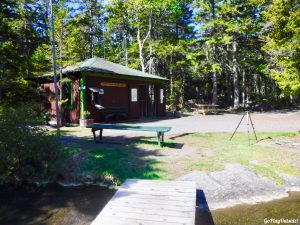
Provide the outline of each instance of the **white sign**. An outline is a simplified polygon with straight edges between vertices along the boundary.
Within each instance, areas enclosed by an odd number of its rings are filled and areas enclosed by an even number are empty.
[[[137,102],[137,88],[132,88],[131,91],[131,102]]]

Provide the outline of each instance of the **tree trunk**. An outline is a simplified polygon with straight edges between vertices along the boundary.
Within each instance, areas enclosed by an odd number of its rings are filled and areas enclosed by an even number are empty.
[[[213,87],[212,104],[217,105],[218,101],[217,90],[217,73],[214,69],[212,79]],[[216,16],[215,13],[215,0],[211,0],[212,14],[213,20],[214,20]],[[216,57],[216,45],[214,44],[212,45],[213,59],[213,63],[215,63],[217,62]],[[215,29],[213,26],[213,36],[215,32]]]
[[[3,92],[1,86],[0,88],[0,103],[2,100],[3,96]],[[1,81],[1,77],[0,79]]]
[[[181,91],[180,95],[179,104],[181,108],[182,109],[184,105],[184,101],[185,91],[184,86],[185,88],[185,76],[183,73],[181,84],[181,89],[180,93]]]
[[[125,66],[128,67],[128,52],[127,47],[126,45],[125,54]]]
[[[256,88],[256,96],[261,97],[261,85],[259,77],[260,78],[256,73],[255,79],[256,77],[256,86],[255,84]]]
[[[231,77],[231,71],[229,71],[229,74],[227,76],[227,104],[230,105],[232,101],[231,102],[232,98],[232,92]]]
[[[173,93],[173,73],[172,68],[173,58],[171,54],[170,63],[170,92],[171,96]]]
[[[62,70],[63,66],[62,57],[62,47],[63,43],[62,45],[63,33],[63,22],[61,22],[59,40],[59,62],[60,78],[60,83],[59,81],[60,89],[60,93],[59,98],[61,102],[62,99]]]
[[[94,49],[93,34],[93,26],[92,21],[89,28],[90,42],[90,57],[93,58],[94,56]],[[89,9],[89,15],[91,20],[93,19],[92,10],[92,2]]]
[[[151,43],[149,46],[149,53],[150,57],[149,62],[149,73],[152,74],[153,74],[154,71],[153,66],[153,56],[152,58],[153,51],[153,47]]]
[[[51,38],[52,54],[53,70],[54,80],[55,98],[56,120],[57,118],[57,135],[60,136],[60,121],[61,121],[60,117],[60,113],[58,101],[58,90],[57,85],[56,66],[56,55],[55,44],[54,25],[54,19],[53,8],[53,4],[52,0],[50,0],[50,6],[51,18],[50,16],[51,22]]]
[[[238,78],[237,63],[237,44],[236,40],[234,40],[232,44],[232,50],[233,64],[232,69],[233,75],[234,93],[234,109],[235,109],[239,108],[240,104],[239,99],[239,82]]]
[[[244,108],[246,104],[244,103],[246,103],[245,100],[245,71],[243,68],[242,75],[242,104]]]
[[[218,100],[217,95],[217,74],[215,70],[213,73],[212,81],[213,85],[213,90],[212,103],[213,105],[217,105]]]
[[[145,72],[145,59],[143,54],[143,50],[145,42],[147,41],[150,36],[152,28],[152,9],[150,12],[148,26],[148,31],[144,39],[142,41],[141,38],[140,26],[138,24],[137,31],[137,39],[139,47],[139,58],[142,71]]]
[[[212,78],[213,90],[212,103],[213,105],[217,105],[218,101],[217,92],[217,73],[214,69]],[[215,64],[216,62],[216,48],[214,44],[213,46],[213,60]]]
[[[137,39],[139,46],[139,59],[141,67],[142,72],[145,72],[144,55],[143,57],[143,46],[140,35],[140,28],[138,25],[137,32]]]

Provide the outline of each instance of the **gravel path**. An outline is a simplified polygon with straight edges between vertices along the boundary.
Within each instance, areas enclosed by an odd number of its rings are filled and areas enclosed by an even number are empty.
[[[180,118],[176,118],[170,117],[154,119],[143,119],[136,121],[122,123],[127,125],[150,126],[170,126],[172,127],[171,131],[167,132],[166,135],[178,135],[188,133],[192,133],[199,132],[197,133],[216,132],[233,132],[237,126],[243,115],[243,113],[239,113],[233,114],[227,113],[220,115],[203,115],[190,113]],[[283,110],[270,112],[256,113],[251,113],[251,117],[256,131],[291,132],[300,132],[300,109],[298,110],[289,110],[285,111]],[[104,130],[103,135],[106,137],[118,137],[125,140],[129,137],[156,136],[153,132],[128,131],[116,130]],[[81,129],[80,132],[76,133],[76,136],[81,136],[92,137],[91,130],[87,128],[85,129]],[[247,131],[247,121],[245,116],[238,130],[239,131]],[[252,133],[251,127],[250,130]]]
[[[236,127],[241,119],[244,113],[235,114],[231,114],[227,113],[222,115],[210,115],[188,114],[181,118],[171,118],[159,120],[142,120],[138,122],[138,125],[159,126],[171,126],[172,130],[167,134],[177,134],[197,132],[233,132]],[[278,111],[259,113],[255,112],[250,114],[256,131],[292,131],[296,132],[300,131],[300,110],[294,110],[286,111],[280,110],[282,111]],[[247,131],[247,121],[245,116],[238,130],[239,131]]]

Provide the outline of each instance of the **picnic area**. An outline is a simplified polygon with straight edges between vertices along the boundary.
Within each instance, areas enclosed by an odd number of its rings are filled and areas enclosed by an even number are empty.
[[[238,132],[230,142],[229,138],[243,114],[208,115],[188,114],[184,117],[177,119],[168,119],[161,121],[147,120],[125,124],[154,126],[159,124],[172,126],[172,130],[166,133],[164,147],[158,147],[156,135],[151,132],[147,132],[116,130],[104,130],[105,134],[101,143],[94,144],[91,128],[67,127],[62,128],[64,148],[70,155],[60,182],[64,185],[73,185],[77,183],[96,184],[111,187],[120,185],[128,178],[167,180],[196,181],[197,190],[203,190],[205,194],[205,204],[198,202],[198,207],[208,207],[209,211],[204,209],[197,221],[207,217],[207,211],[218,218],[221,213],[225,219],[222,209],[246,203],[253,204],[279,198],[285,198],[289,196],[288,191],[299,191],[300,185],[299,161],[300,157],[300,138],[297,124],[287,122],[285,126],[280,122],[283,118],[287,121],[295,120],[300,117],[300,112],[296,110],[287,114],[286,112],[254,113],[252,115],[257,134],[258,141],[255,140],[254,133],[250,131],[250,145],[248,139],[246,121],[244,121]],[[224,126],[222,132],[218,117],[223,117],[222,121],[232,118],[232,127]],[[204,129],[210,127],[207,132],[197,132],[196,123]],[[262,124],[256,123],[268,117],[268,122]],[[192,126],[187,126],[187,120],[193,121]],[[294,214],[297,207],[286,213]],[[273,127],[268,131],[264,131],[266,126]],[[184,133],[177,133],[184,128],[186,129]],[[219,195],[215,193],[227,193],[224,195]],[[210,121],[210,116],[215,122]],[[179,129],[173,129],[178,125]],[[261,219],[254,216],[253,219]]]
[[[299,225],[300,216],[300,0],[225,0],[163,0],[65,0],[25,1],[5,0],[0,3],[0,224],[28,225],[233,225],[282,224]]]

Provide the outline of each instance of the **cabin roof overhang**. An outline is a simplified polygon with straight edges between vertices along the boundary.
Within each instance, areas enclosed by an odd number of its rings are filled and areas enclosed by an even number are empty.
[[[68,77],[80,74],[85,76],[102,77],[116,79],[137,80],[142,81],[146,81],[158,83],[164,83],[168,81],[166,78],[144,72],[126,67],[106,60],[98,57],[93,58],[89,59],[72,66],[68,66],[63,69],[62,73],[64,77]],[[53,78],[53,73],[50,73],[37,77],[45,79],[51,77]]]

